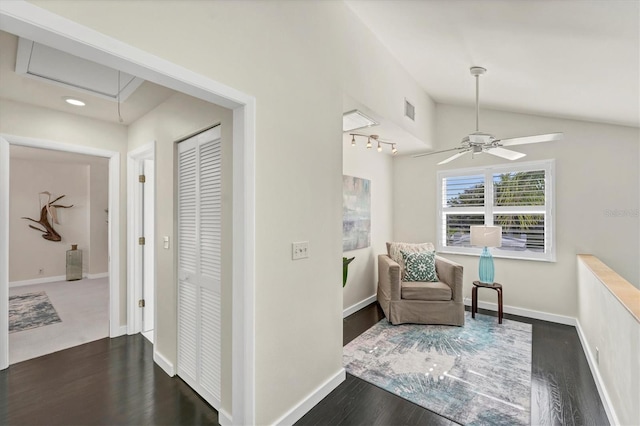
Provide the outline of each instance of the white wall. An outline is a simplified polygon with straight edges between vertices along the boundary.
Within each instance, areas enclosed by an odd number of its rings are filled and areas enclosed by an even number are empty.
[[[342,149],[340,145],[343,91],[385,117],[401,117],[404,98],[411,99],[421,113],[416,123],[400,123],[417,136],[432,142],[433,102],[372,34],[342,2],[295,2],[287,1],[203,2],[199,1],[129,2],[94,1],[89,3],[58,1],[34,1],[35,4],[256,97],[256,263],[255,267],[256,423],[263,424],[275,422],[342,369],[342,325],[343,291],[337,283],[341,283]],[[291,241],[310,241],[310,259],[291,261]]]
[[[121,152],[121,158],[126,158],[126,127],[119,125],[25,104],[17,102],[0,99],[0,132],[8,134],[92,147],[102,149]],[[119,260],[121,265],[126,265],[126,208],[119,211],[121,227],[120,238]],[[126,268],[122,267],[120,274],[120,325],[126,325]],[[126,167],[121,167],[121,178],[120,205],[126,207]]]
[[[102,161],[94,161],[89,167],[90,178],[89,183],[90,205],[90,252],[88,270],[89,276],[108,273],[108,233],[107,212],[109,199],[108,194],[109,173],[108,158]]]
[[[89,165],[84,165],[28,160],[12,158],[10,162],[10,190],[11,198],[9,220],[10,233],[9,252],[9,283],[51,277],[66,277],[66,251],[70,249],[72,244],[77,244],[79,250],[83,250],[83,273],[87,273],[90,250],[89,218],[90,214],[89,195]],[[42,232],[29,228],[30,224],[43,230],[42,226],[21,218],[28,217],[39,221],[41,204],[48,200],[44,195],[39,198],[38,193],[48,191],[52,194],[51,201],[64,194],[65,196],[55,204],[74,206],[68,209],[61,208],[57,210],[59,225],[49,221],[53,228],[63,238],[58,242],[42,239]]]
[[[347,284],[344,288],[343,303],[343,308],[346,309],[376,294],[377,290],[377,255],[386,253],[386,241],[392,241],[393,221],[393,195],[392,191],[393,169],[393,160],[391,155],[377,152],[376,148],[366,149],[362,143],[352,148],[349,135],[344,135],[343,140],[343,174],[371,180],[371,246],[346,252],[342,255],[356,258],[349,266],[349,275]]]
[[[483,110],[481,118],[482,129],[503,138],[564,131],[565,139],[559,142],[517,146],[517,150],[527,154],[520,162],[556,158],[555,204],[557,263],[496,259],[496,281],[504,284],[504,305],[573,317],[577,314],[576,253],[592,253],[638,287],[640,249],[638,240],[639,218],[635,216],[611,217],[607,215],[607,210],[637,211],[639,204],[638,165],[639,130],[634,128],[495,111]],[[436,172],[440,170],[505,163],[502,159],[484,154],[473,159],[469,155],[442,166],[436,166],[447,154],[416,158],[402,157],[394,161],[394,235],[396,239],[410,241],[435,241],[437,220],[436,203]],[[474,109],[437,104],[437,137],[442,143],[439,148],[454,147],[475,126]],[[471,297],[471,282],[477,278],[478,258],[472,256],[446,255],[464,266],[465,297]],[[479,293],[479,299],[495,303],[495,295]]]
[[[156,301],[157,317],[155,350],[177,367],[177,326],[176,293],[177,285],[175,225],[177,219],[175,202],[176,160],[176,141],[216,124],[221,123],[222,139],[223,200],[222,271],[222,407],[226,412],[231,413],[231,268],[231,201],[232,187],[230,183],[232,179],[232,111],[182,94],[175,94],[157,107],[130,125],[128,131],[129,151],[152,141],[156,141],[156,154],[155,158],[156,172],[156,257]],[[170,236],[170,249],[163,249],[163,236]]]
[[[581,339],[597,384],[606,391],[605,403],[611,405],[617,418],[613,420],[615,424],[629,425],[636,424],[640,418],[640,406],[637,399],[640,394],[640,364],[638,357],[640,350],[640,322],[628,309],[632,309],[631,303],[637,303],[640,290],[633,287],[604,266],[598,260],[588,256],[578,259],[578,294],[579,306],[577,320]],[[626,295],[626,307],[609,289],[614,289],[620,295]]]

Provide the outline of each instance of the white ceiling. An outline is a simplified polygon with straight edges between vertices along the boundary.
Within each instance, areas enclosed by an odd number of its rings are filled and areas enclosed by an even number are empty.
[[[436,102],[472,106],[475,98],[474,80],[469,73],[470,66],[482,66],[489,70],[480,80],[481,106],[495,109],[640,127],[640,2],[633,0],[520,0],[428,0],[346,0],[347,4],[362,20]]]

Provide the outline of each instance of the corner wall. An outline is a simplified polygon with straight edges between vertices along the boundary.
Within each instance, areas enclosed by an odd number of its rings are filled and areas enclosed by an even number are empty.
[[[364,301],[377,294],[377,255],[386,253],[386,241],[392,241],[393,219],[393,157],[383,152],[377,152],[375,148],[367,149],[361,144],[355,147],[351,146],[349,135],[344,135],[343,140],[343,174],[371,180],[371,246],[342,253],[346,257],[355,257],[354,261],[349,265],[349,274],[343,297],[343,306],[345,310]],[[350,314],[353,309],[345,313]]]

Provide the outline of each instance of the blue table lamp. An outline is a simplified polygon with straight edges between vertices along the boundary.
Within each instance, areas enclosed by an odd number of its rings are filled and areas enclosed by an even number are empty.
[[[493,284],[495,273],[493,258],[488,248],[489,247],[501,247],[501,240],[502,228],[499,226],[486,226],[470,226],[470,239],[471,245],[483,247],[479,262],[479,279],[481,283]]]

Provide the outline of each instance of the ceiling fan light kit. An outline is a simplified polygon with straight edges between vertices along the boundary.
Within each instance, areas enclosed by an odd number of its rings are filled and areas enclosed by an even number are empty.
[[[460,146],[454,148],[413,155],[412,157],[419,157],[447,152],[451,152],[458,151],[454,154],[437,164],[440,165],[448,163],[468,153],[476,154],[485,153],[513,161],[526,156],[526,154],[503,148],[503,147],[535,143],[548,142],[560,140],[564,137],[562,133],[553,133],[540,135],[528,136],[504,139],[497,139],[491,134],[480,131],[479,114],[480,116],[479,89],[479,77],[483,75],[488,71],[484,67],[474,66],[470,68],[471,75],[475,78],[476,82],[475,98],[476,126],[475,132],[471,133],[462,139]]]

